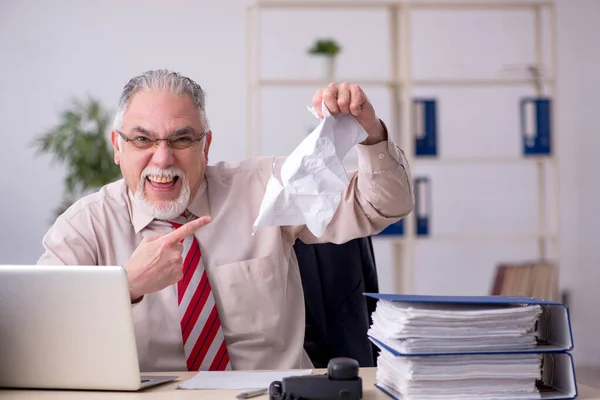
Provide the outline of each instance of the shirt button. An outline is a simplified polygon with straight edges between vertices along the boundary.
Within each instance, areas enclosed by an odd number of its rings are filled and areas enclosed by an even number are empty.
[[[384,153],[379,153],[378,156],[379,159],[381,160],[385,157]]]

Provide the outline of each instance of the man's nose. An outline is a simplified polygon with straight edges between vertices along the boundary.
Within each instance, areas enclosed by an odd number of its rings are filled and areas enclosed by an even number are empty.
[[[158,147],[154,148],[154,152],[152,157],[152,161],[160,168],[165,168],[171,166],[174,162],[173,151],[168,145],[166,141],[159,141]]]

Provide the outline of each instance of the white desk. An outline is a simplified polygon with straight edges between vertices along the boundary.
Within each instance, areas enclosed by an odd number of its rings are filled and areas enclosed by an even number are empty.
[[[91,399],[122,400],[147,399],[159,400],[163,399],[172,400],[180,400],[190,399],[201,400],[205,399],[218,400],[235,400],[235,396],[243,390],[186,390],[176,389],[177,381],[173,381],[162,385],[137,392],[105,392],[83,391],[35,390],[0,390],[0,399],[5,400],[44,399],[80,399],[84,400]],[[368,400],[378,399],[383,400],[389,400],[389,397],[374,387],[376,368],[361,368],[360,375],[363,380],[363,399]],[[600,400],[600,391],[586,386],[578,385],[579,395],[577,400]],[[179,381],[187,380],[196,374],[189,372],[174,373],[166,372],[154,374],[157,375],[179,375]],[[268,395],[262,395],[253,399],[262,400],[268,399]],[[326,370],[315,369],[313,373],[320,374],[325,373]]]

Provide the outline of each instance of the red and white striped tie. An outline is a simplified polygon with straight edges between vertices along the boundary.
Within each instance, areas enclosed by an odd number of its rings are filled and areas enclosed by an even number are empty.
[[[183,278],[179,281],[177,286],[179,311],[181,316],[181,328],[187,367],[189,371],[212,370],[231,370],[231,365],[218,313],[211,288],[202,260],[200,246],[194,235],[190,235],[182,241],[184,247],[183,254]],[[173,221],[169,221],[175,229],[179,227],[195,217],[186,210],[179,218]]]

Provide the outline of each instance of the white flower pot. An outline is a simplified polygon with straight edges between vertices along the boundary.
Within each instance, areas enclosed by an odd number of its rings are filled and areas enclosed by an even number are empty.
[[[313,63],[312,61],[314,73],[317,79],[324,79],[328,81],[335,81],[335,57],[324,55],[312,55]]]

